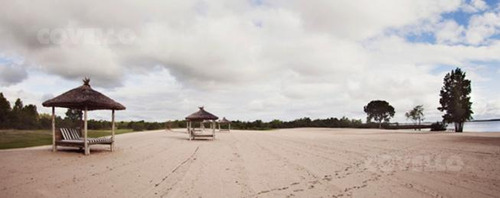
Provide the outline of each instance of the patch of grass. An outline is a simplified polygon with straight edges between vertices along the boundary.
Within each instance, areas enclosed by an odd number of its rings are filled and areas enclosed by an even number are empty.
[[[52,143],[52,134],[50,130],[0,130],[0,149],[19,148],[29,147],[34,146],[47,145]]]
[[[30,147],[35,146],[48,145],[52,144],[52,134],[51,130],[0,130],[0,149],[21,148]],[[111,130],[89,130],[88,137],[94,137],[111,136]],[[134,132],[130,129],[119,129],[115,131],[115,134],[121,134],[125,133]]]

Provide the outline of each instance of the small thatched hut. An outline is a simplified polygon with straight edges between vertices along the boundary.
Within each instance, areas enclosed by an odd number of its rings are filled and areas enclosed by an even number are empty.
[[[115,121],[114,123],[115,115],[115,110],[122,110],[126,109],[123,105],[102,94],[99,92],[92,89],[90,85],[90,79],[86,78],[83,81],[84,85],[68,91],[56,97],[42,103],[43,106],[48,107],[52,107],[52,124],[53,146],[53,152],[57,151],[57,146],[70,146],[82,148],[85,148],[85,155],[90,154],[89,144],[109,144],[112,152],[114,145]],[[87,112],[93,110],[112,110],[112,121],[111,138],[87,138]],[[60,129],[56,132],[55,119],[55,107],[71,108],[80,110],[84,112],[83,117],[84,126],[83,127],[83,137],[81,139],[82,131],[77,131],[77,129]]]
[[[227,120],[224,116],[223,119],[222,118],[219,122],[218,120],[218,125],[219,131],[226,131],[230,132],[231,126],[231,121]],[[226,128],[221,128],[222,123],[223,124],[227,124],[228,127]]]
[[[188,132],[189,136],[189,139],[192,140],[196,138],[197,137],[212,137],[212,139],[215,139],[215,122],[218,118],[218,117],[204,110],[204,107],[199,107],[199,111],[196,112],[186,117],[187,122],[188,120],[187,127]],[[193,123],[198,122],[199,122],[200,126],[200,128],[204,129],[204,125],[203,122],[205,121],[209,121],[210,123],[210,128],[212,129],[212,133],[211,134],[203,133],[204,130],[197,130],[193,125]]]

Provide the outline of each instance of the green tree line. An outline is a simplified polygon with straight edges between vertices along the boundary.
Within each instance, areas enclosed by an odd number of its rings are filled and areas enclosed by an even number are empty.
[[[14,103],[14,107],[11,107],[10,103],[0,91],[0,129],[18,129],[22,130],[29,129],[50,129],[52,126],[52,116],[44,113],[38,114],[36,105],[30,104],[24,106],[22,100],[18,98]],[[158,122],[147,122],[143,121],[124,121],[115,123],[118,129],[132,129],[135,131],[150,130],[161,129],[165,127],[164,123]],[[64,118],[60,116],[56,116],[55,120],[58,127],[82,127],[81,120],[81,111],[72,109],[68,109]],[[88,129],[97,130],[106,130],[111,129],[111,122],[104,120],[97,120],[91,119],[87,121]]]
[[[31,104],[24,106],[22,101],[18,98],[15,102],[13,107],[10,106],[10,102],[4,97],[3,93],[0,93],[0,129],[35,129],[40,128],[39,117],[36,106]]]
[[[359,119],[350,119],[344,116],[342,118],[312,119],[308,117],[301,118],[290,121],[282,121],[277,119],[267,122],[261,120],[249,121],[242,121],[238,120],[230,122],[233,129],[252,130],[263,130],[285,128],[312,127],[345,128],[376,128],[380,126],[376,123],[364,123]],[[51,115],[43,113],[39,114],[36,106],[31,104],[24,106],[20,98],[16,100],[13,107],[11,109],[10,102],[4,97],[3,93],[0,93],[0,129],[51,129]],[[147,122],[142,120],[140,121],[122,121],[116,123],[117,129],[131,129],[135,131],[163,129],[166,128],[186,128],[186,120],[179,120],[163,122]],[[81,118],[82,120],[82,114],[80,110],[68,109],[64,118],[60,116],[56,116],[56,122],[58,127],[82,127]],[[105,130],[111,128],[111,122],[106,120],[97,120],[91,119],[87,121],[89,130]],[[383,123],[382,127],[388,126],[388,123]]]
[[[283,121],[276,119],[269,122],[263,122],[262,120],[248,121],[239,121],[239,120],[231,122],[231,127],[235,129],[258,130],[276,129],[283,128],[315,127],[338,128],[364,128],[371,127],[371,124],[363,124],[361,119],[350,119],[345,116],[339,119],[334,117],[325,119],[312,119],[308,117],[301,118],[290,121]]]
[[[315,119],[313,120],[308,117],[297,119],[290,121],[282,121],[277,119],[267,122],[261,120],[247,121],[242,121],[238,120],[234,121],[231,121],[231,129],[252,130],[266,130],[284,128],[312,127],[318,127],[341,128],[372,128],[378,126],[378,125],[370,123],[368,124],[363,124],[361,119],[350,119],[344,116],[345,117],[339,118]],[[186,128],[186,120],[176,120],[174,121],[167,121],[167,128]]]

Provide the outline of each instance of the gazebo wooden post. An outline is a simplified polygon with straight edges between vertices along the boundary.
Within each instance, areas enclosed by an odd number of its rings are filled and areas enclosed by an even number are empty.
[[[90,154],[90,150],[88,146],[87,136],[88,132],[87,115],[88,108],[86,107],[85,106],[84,115],[84,143],[85,155],[89,155]]]
[[[211,124],[212,131],[213,139],[215,139],[215,128],[216,128],[215,124],[215,120],[213,120]]]
[[[192,140],[192,122],[190,121],[188,121],[188,128],[189,140]]]
[[[186,124],[187,132],[189,136],[189,140],[191,136],[190,133],[190,121],[187,121]]]
[[[110,146],[110,150],[113,151],[114,147],[114,143],[115,131],[115,111],[116,110],[112,109],[112,133],[111,140],[112,142]]]
[[[52,122],[52,151],[55,152],[57,151],[57,147],[55,141],[56,141],[55,134],[55,107],[52,107],[52,118],[51,116]]]

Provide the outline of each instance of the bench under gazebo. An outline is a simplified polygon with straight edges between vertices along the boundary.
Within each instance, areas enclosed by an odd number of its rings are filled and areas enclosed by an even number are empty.
[[[219,118],[218,117],[204,110],[204,107],[199,107],[199,111],[196,112],[186,117],[187,123],[187,131],[189,135],[189,140],[192,140],[196,138],[202,138],[211,137],[213,141],[214,138],[215,140],[215,131],[216,125],[215,121]],[[204,126],[204,122],[210,122],[210,126],[211,132],[206,132]],[[194,125],[199,122],[200,127],[198,130]]]
[[[123,105],[115,101],[99,92],[92,89],[90,85],[90,79],[86,78],[83,81],[83,85],[68,91],[56,97],[41,103],[45,107],[52,107],[52,129],[53,141],[52,148],[53,152],[57,151],[57,146],[65,146],[83,148],[85,149],[85,155],[90,155],[90,150],[89,146],[95,144],[101,144],[110,145],[110,150],[113,151],[114,145],[115,123],[115,110],[122,110],[126,109]],[[93,110],[111,110],[111,120],[112,124],[111,129],[111,137],[89,138],[87,136],[87,112]],[[59,107],[79,110],[83,111],[83,135],[82,133],[82,129],[74,128],[60,128],[56,131],[55,114],[55,107]]]
[[[223,119],[222,118],[219,122],[218,120],[218,125],[219,131],[226,131],[230,132],[231,126],[231,121],[227,120],[224,116]],[[227,128],[221,127],[221,125],[227,125]]]

